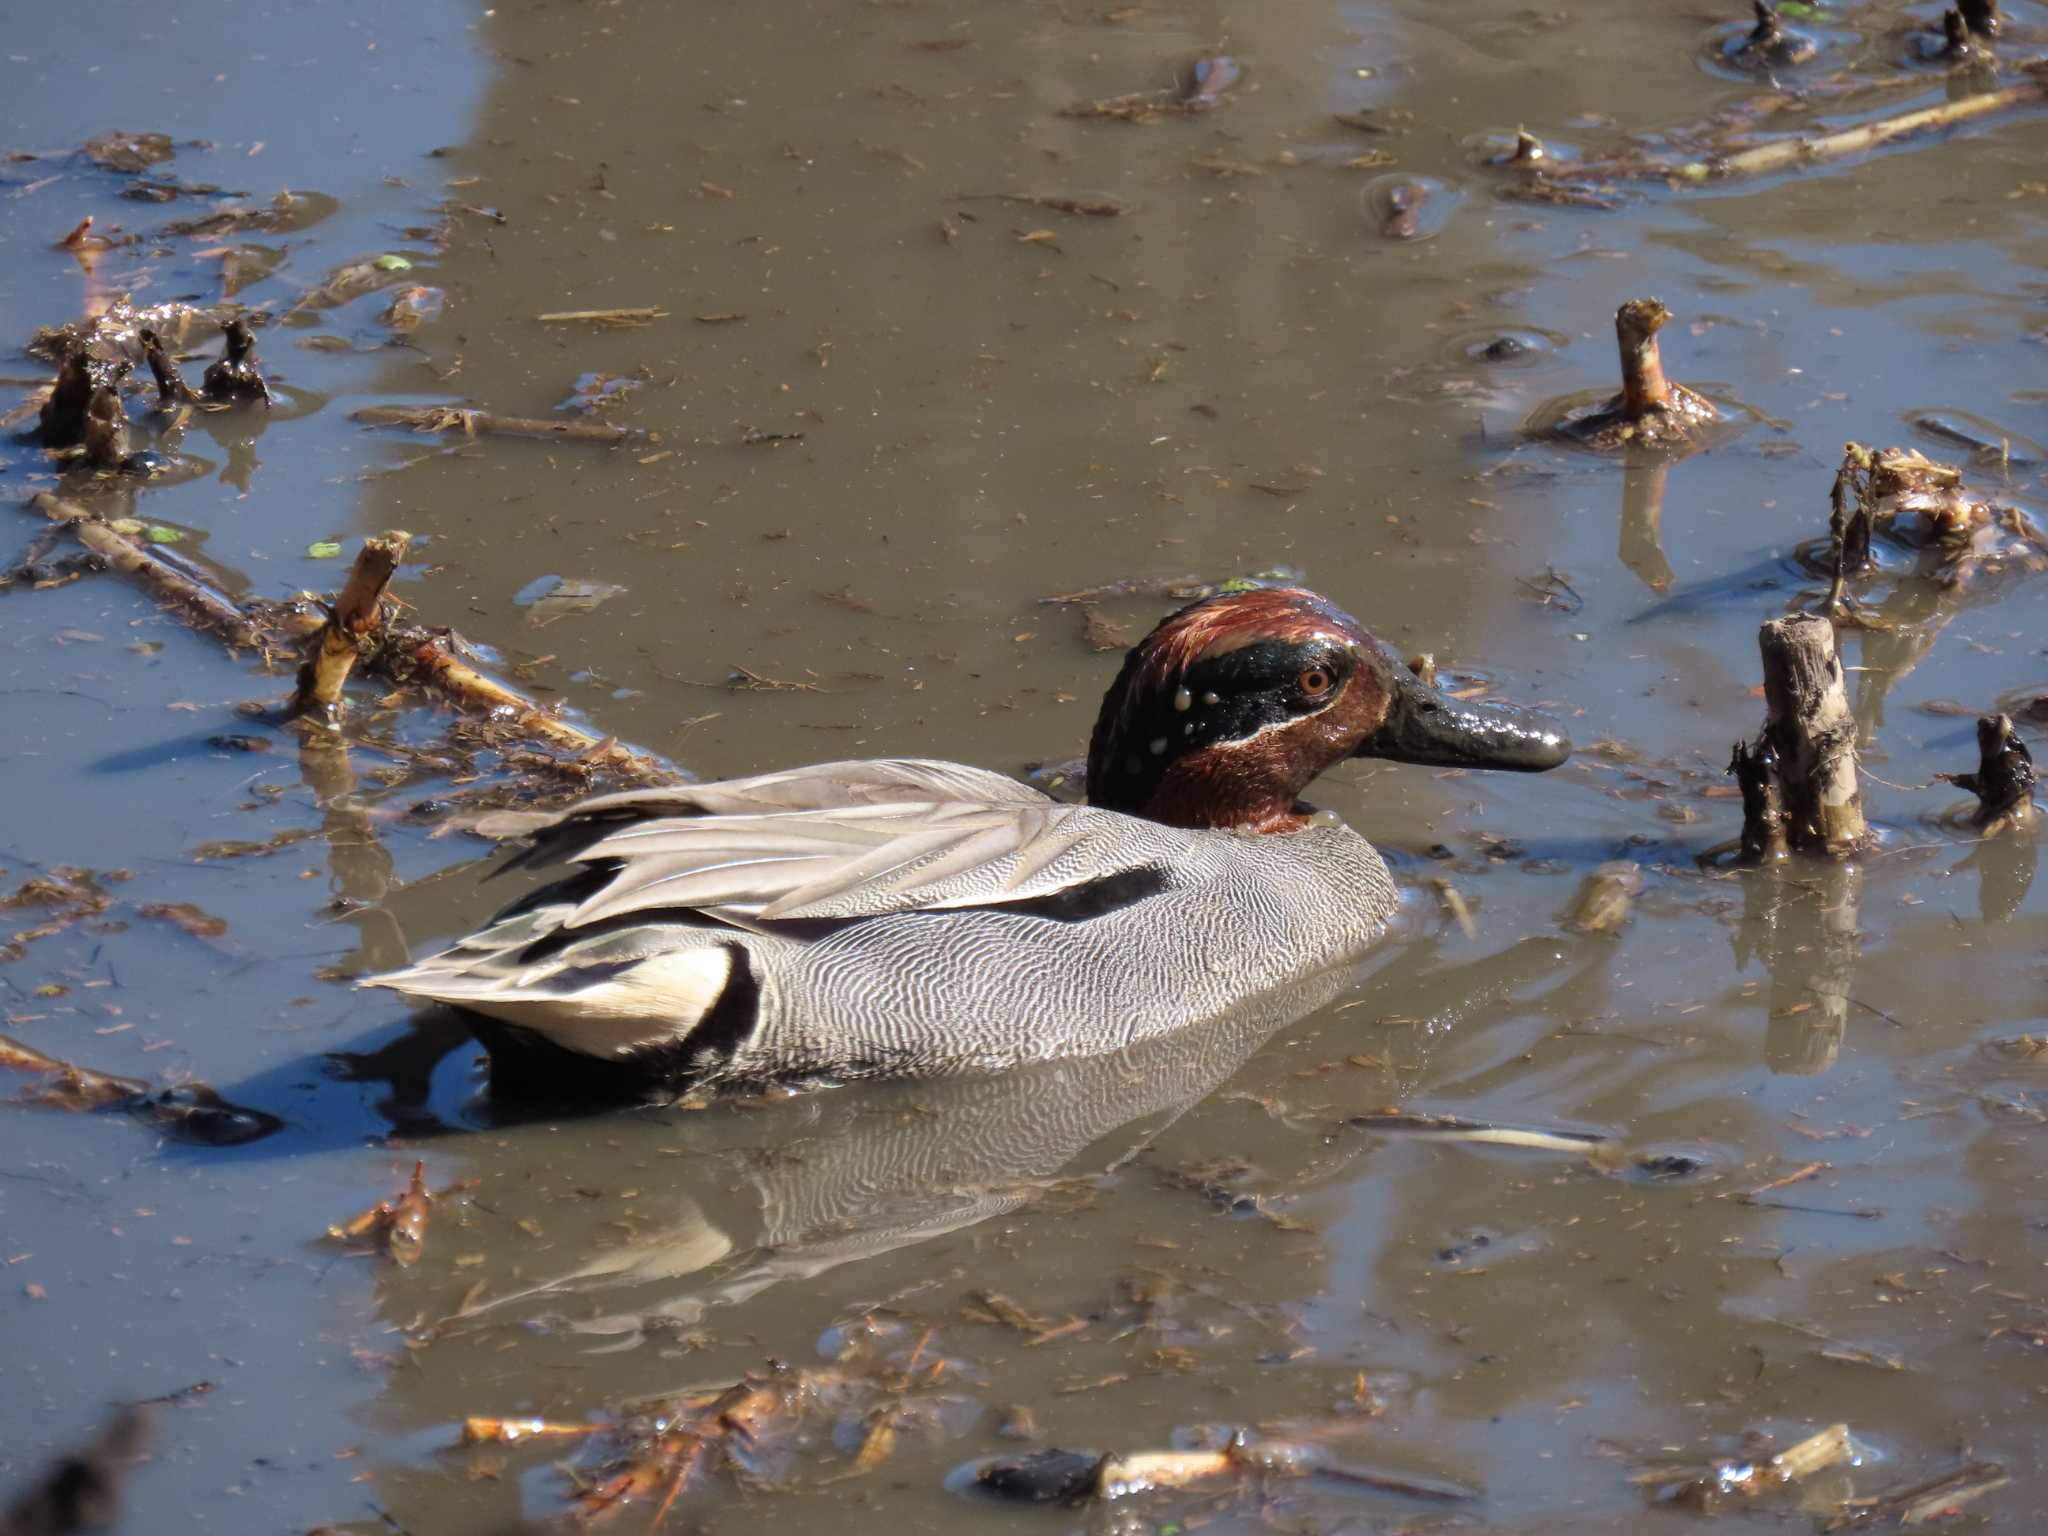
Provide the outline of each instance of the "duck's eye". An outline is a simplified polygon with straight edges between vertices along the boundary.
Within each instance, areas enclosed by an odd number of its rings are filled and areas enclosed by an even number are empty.
[[[1298,682],[1299,689],[1306,695],[1313,698],[1327,694],[1333,684],[1333,677],[1329,670],[1321,667],[1311,667],[1299,675]]]

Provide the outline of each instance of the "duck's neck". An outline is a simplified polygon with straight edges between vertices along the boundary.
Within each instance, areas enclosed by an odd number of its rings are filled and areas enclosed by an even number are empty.
[[[1238,749],[1214,749],[1187,754],[1167,765],[1148,794],[1139,803],[1117,803],[1115,796],[1090,799],[1093,804],[1174,827],[1234,831],[1251,834],[1282,833],[1300,830],[1307,822],[1292,775],[1275,773],[1276,763],[1265,754]]]

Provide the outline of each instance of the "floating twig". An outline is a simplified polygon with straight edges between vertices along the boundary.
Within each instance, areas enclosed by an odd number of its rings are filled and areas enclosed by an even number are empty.
[[[1108,198],[1012,193],[1003,192],[984,194],[957,194],[956,201],[1000,201],[1043,208],[1082,217],[1100,218],[1121,216],[1126,210],[1125,205]]]
[[[623,328],[647,325],[668,316],[668,311],[655,307],[624,307],[620,308],[551,312],[540,314],[535,318],[542,324],[566,324],[583,323]]]
[[[1657,1503],[1685,1505],[1711,1514],[1734,1500],[1747,1501],[1854,1460],[1858,1453],[1846,1424],[1836,1423],[1774,1455],[1761,1458],[1720,1458],[1702,1471],[1675,1476],[1667,1471],[1650,1471],[1631,1479],[1639,1485],[1652,1488]]]
[[[268,657],[278,647],[280,638],[273,627],[254,618],[221,593],[176,564],[156,547],[120,533],[99,515],[78,504],[42,491],[30,499],[29,507],[54,522],[63,524],[82,545],[117,571],[136,580],[197,628],[217,634],[231,646],[256,650]]]
[[[1349,1117],[1345,1125],[1382,1134],[1399,1134],[1406,1138],[1509,1147],[1519,1149],[1582,1154],[1609,1144],[1612,1138],[1597,1132],[1561,1131],[1499,1125],[1452,1116],[1393,1111],[1380,1111]]]
[[[1461,1502],[1481,1497],[1478,1489],[1447,1481],[1332,1462],[1319,1448],[1288,1441],[1251,1441],[1239,1436],[1223,1449],[1160,1451],[1105,1455],[1052,1448],[983,1465],[976,1474],[976,1485],[994,1496],[1017,1502],[1077,1504],[1118,1499],[1156,1490],[1178,1490],[1249,1473],[1292,1476],[1319,1475],[1405,1497],[1440,1502]]]
[[[438,405],[419,407],[373,406],[356,410],[350,419],[371,426],[401,427],[423,434],[460,432],[469,437],[501,436],[615,444],[623,443],[640,435],[634,428],[583,420],[536,419],[500,416],[473,409]]]
[[[1777,140],[1736,152],[1685,163],[1672,171],[1681,180],[1702,182],[1771,174],[1823,161],[1841,159],[1903,139],[2026,106],[2048,104],[2048,77],[2038,65],[2029,67],[2035,77],[2018,84],[1958,98],[1829,134]]]
[[[678,777],[676,769],[555,715],[530,698],[462,661],[449,631],[418,625],[386,627],[383,641],[355,664],[393,683],[422,686],[464,712],[485,716],[496,743],[509,744],[523,738],[569,754],[566,763],[550,759],[551,766],[572,768],[579,776],[605,771],[635,783],[671,783]],[[38,493],[29,506],[70,529],[80,542],[115,569],[134,578],[197,628],[218,634],[232,646],[257,650],[265,659],[296,651],[307,636],[322,627],[289,605],[252,605],[246,610],[143,543],[120,532],[86,508],[46,493]]]
[[[2006,1486],[2011,1480],[2001,1464],[1988,1461],[1972,1461],[1950,1472],[1868,1498],[1849,1498],[1822,1529],[1830,1531],[1885,1525],[1912,1527],[1944,1520],[1960,1513],[1966,1505],[1984,1495]]]

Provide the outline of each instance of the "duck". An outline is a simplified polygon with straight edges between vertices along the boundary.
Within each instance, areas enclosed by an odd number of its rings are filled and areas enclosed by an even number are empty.
[[[607,793],[554,812],[498,813],[477,830],[522,842],[498,870],[552,876],[467,937],[415,964],[358,983],[465,1011],[491,1058],[492,1087],[584,1088],[587,1075],[668,1089],[811,1084],[1001,1070],[1032,1062],[1109,1055],[1211,1019],[1261,995],[1355,960],[1383,933],[1398,904],[1388,867],[1364,836],[1300,799],[1319,773],[1351,757],[1444,767],[1542,771],[1565,762],[1572,746],[1546,717],[1519,708],[1456,700],[1423,681],[1393,649],[1332,602],[1302,587],[1250,586],[1209,595],[1163,618],[1128,654],[1104,696],[1088,749],[1085,804],[1066,803],[992,770],[918,757],[834,762],[741,778]]]

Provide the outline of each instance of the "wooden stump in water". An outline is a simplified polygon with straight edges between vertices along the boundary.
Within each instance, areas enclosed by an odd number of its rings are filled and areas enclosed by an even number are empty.
[[[1755,864],[1782,859],[1788,851],[1783,793],[1768,737],[1761,737],[1754,743],[1736,741],[1728,771],[1736,778],[1745,809],[1740,852],[1744,863]]]
[[[1767,712],[1764,733],[1783,798],[1786,838],[1792,850],[1846,858],[1860,848],[1867,837],[1856,773],[1856,725],[1847,701],[1831,621],[1810,614],[1767,621],[1759,631]]]
[[[1974,773],[1937,775],[1977,795],[1980,805],[1973,822],[1987,831],[2032,825],[2036,773],[2030,752],[2007,714],[1981,716],[1976,727],[1981,762]]]
[[[410,533],[395,531],[365,540],[346,583],[329,612],[327,620],[310,643],[307,657],[299,671],[293,707],[294,713],[308,713],[333,725],[342,710],[342,689],[364,644],[380,630],[383,595],[409,544]]]

